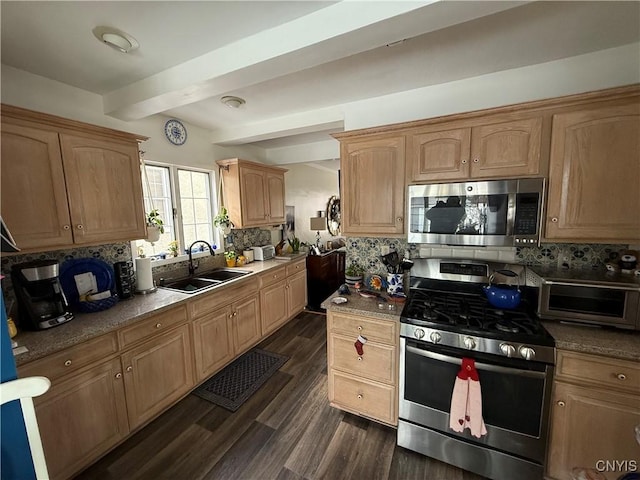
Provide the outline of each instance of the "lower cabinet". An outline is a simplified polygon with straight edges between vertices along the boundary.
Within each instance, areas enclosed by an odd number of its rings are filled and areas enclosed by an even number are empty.
[[[398,417],[398,366],[399,340],[396,320],[391,319],[387,320],[327,311],[327,325],[328,397],[332,406],[390,425],[397,425]],[[361,355],[354,346],[359,334],[368,339],[363,346]]]
[[[304,309],[307,304],[307,273],[304,259],[286,266],[276,269],[265,274],[261,277],[260,303],[262,332],[263,336],[271,333],[280,327]]]
[[[551,429],[547,465],[547,477],[556,480],[572,480],[572,468],[588,468],[600,471],[609,480],[617,480],[622,474],[640,469],[639,458],[640,447],[635,437],[634,428],[640,424],[640,366],[634,362],[559,350],[551,413]]]
[[[56,479],[67,478],[91,463],[96,458],[109,450],[129,434],[125,395],[124,382],[119,358],[114,358],[60,381],[53,379],[51,388],[46,394],[35,399],[36,411],[48,468],[51,477]]]
[[[231,321],[232,315],[231,305],[216,311],[212,312],[202,317],[195,319],[192,324],[193,333],[196,383],[202,381],[215,373],[234,358],[234,352]]]
[[[173,330],[160,335],[123,354],[121,357],[126,393],[129,424],[132,430],[149,420],[187,393],[193,388],[194,382],[192,365],[189,326],[185,324]]]
[[[244,300],[237,302],[231,305],[231,313],[230,313],[234,352],[237,356],[253,346],[260,341],[262,336],[261,332],[259,312],[259,302],[258,295],[254,295]]]

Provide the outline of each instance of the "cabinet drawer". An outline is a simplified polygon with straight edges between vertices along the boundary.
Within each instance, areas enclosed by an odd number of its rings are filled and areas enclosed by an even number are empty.
[[[129,346],[151,337],[159,332],[163,332],[181,323],[186,322],[187,318],[186,306],[181,306],[141,321],[131,326],[122,329],[118,331],[118,335],[121,348],[125,348]]]
[[[291,264],[286,265],[286,275],[289,276],[302,271],[306,269],[306,263],[305,259],[301,260]]]
[[[359,379],[330,369],[329,376],[329,400],[334,406],[381,421],[388,424],[397,425],[397,417],[395,404],[396,389],[391,386]]]
[[[394,345],[398,344],[397,322],[381,320],[366,317],[354,316],[346,314],[330,312],[329,317],[329,329],[334,332],[341,333],[350,336],[354,335],[354,342],[357,335],[362,335],[370,341]]]
[[[358,355],[354,345],[356,337],[349,337],[333,334],[329,340],[329,368],[335,368],[345,372],[386,383],[393,384],[396,382],[396,356],[397,350],[392,346],[367,342],[363,347],[363,355]]]
[[[240,283],[217,289],[210,293],[200,295],[189,303],[190,313],[191,318],[195,318],[218,309],[233,302],[247,297],[255,293],[258,288],[258,280],[254,277]]]
[[[617,390],[635,393],[640,393],[640,365],[633,362],[623,360],[578,353],[574,352],[558,351],[556,371],[556,378],[579,383],[593,383],[611,387]]]
[[[260,275],[260,288],[263,288],[284,279],[286,276],[286,266],[282,266],[270,270]]]
[[[115,354],[118,350],[117,338],[115,333],[110,333],[86,341],[80,344],[50,355],[46,357],[26,364],[18,367],[19,376],[24,377],[42,375],[52,380],[75,371],[96,361],[106,359],[110,354]]]

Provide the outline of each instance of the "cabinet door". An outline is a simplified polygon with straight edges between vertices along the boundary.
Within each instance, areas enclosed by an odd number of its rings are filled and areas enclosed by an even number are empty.
[[[553,399],[551,421],[551,430],[547,471],[549,476],[555,479],[562,480],[571,478],[570,470],[575,467],[597,468],[597,461],[621,461],[623,466],[625,461],[638,460],[638,445],[635,440],[634,427],[640,423],[640,398],[636,395],[618,394],[605,389],[587,388],[556,382]],[[603,472],[609,480],[615,480],[625,471],[623,469],[616,472]]]
[[[404,230],[404,193],[405,187],[404,162],[405,136],[387,136],[370,139],[347,139],[342,141],[341,149],[342,201],[343,210],[342,217],[342,230],[344,234],[365,234],[373,236],[402,234]]]
[[[184,325],[174,330],[165,333],[125,353],[121,357],[124,373],[128,413],[130,427],[134,429],[152,418],[187,393],[194,386],[188,325]]]
[[[261,337],[261,331],[259,311],[259,303],[258,296],[254,295],[241,302],[234,303],[232,306],[232,329],[235,355],[239,355],[257,343]]]
[[[146,237],[146,231],[142,197],[142,189],[139,157],[137,144],[126,143],[61,134],[61,144],[71,215],[74,240],[76,244],[87,244],[138,239]]]
[[[546,224],[546,239],[567,240],[607,243],[637,243],[640,236],[640,189],[637,185],[640,174],[640,104],[636,98],[632,104],[624,106],[612,106],[557,115],[553,116],[550,162],[548,214]]]
[[[542,128],[542,116],[526,119],[490,124],[474,127],[472,131],[471,158],[471,178],[499,178],[538,175],[540,171],[541,140]]]
[[[307,286],[306,271],[302,271],[287,278],[287,284],[288,319],[303,310],[307,304]]]
[[[2,217],[19,247],[25,249],[68,246],[73,244],[63,167],[58,136],[56,132],[38,129],[36,124],[31,127],[2,122],[1,143],[1,201]]]
[[[90,464],[102,454],[115,445],[129,433],[125,400],[125,395],[120,363],[116,358],[61,381],[53,382],[50,390],[44,395],[35,399],[36,413],[49,472],[52,478],[68,478]]]
[[[434,131],[416,132],[408,137],[407,165],[410,182],[429,182],[441,180],[466,180],[469,175],[469,168],[471,133],[471,128],[458,128],[458,129]]]
[[[288,317],[288,313],[287,282],[284,280],[262,289],[260,293],[260,308],[262,331],[263,335],[269,334],[276,329],[286,321]]]
[[[196,370],[196,381],[198,382],[211,376],[229,362],[234,356],[231,323],[232,312],[230,306],[196,319],[192,322],[193,333],[195,366]]]
[[[285,222],[285,191],[284,174],[276,173],[266,173],[267,189],[267,201],[269,208],[269,224],[281,224]]]
[[[267,195],[267,190],[266,175],[263,170],[243,167],[240,168],[241,196],[240,200],[242,213],[242,226],[247,227],[268,224],[268,204],[266,203]]]

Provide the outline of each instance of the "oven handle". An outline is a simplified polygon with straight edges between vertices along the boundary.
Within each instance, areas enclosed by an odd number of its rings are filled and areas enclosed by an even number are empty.
[[[475,362],[476,369],[501,373],[516,374],[522,376],[534,378],[546,378],[546,372],[533,371],[509,367],[505,367],[477,362]],[[406,347],[407,351],[426,357],[454,364],[461,365],[462,359],[420,349],[407,345]]]
[[[580,282],[563,281],[543,279],[542,282],[543,285],[556,285],[561,286],[582,287],[586,287],[603,289],[618,290],[636,292],[640,290],[638,286],[615,285],[609,284],[599,284],[587,282],[579,283]]]

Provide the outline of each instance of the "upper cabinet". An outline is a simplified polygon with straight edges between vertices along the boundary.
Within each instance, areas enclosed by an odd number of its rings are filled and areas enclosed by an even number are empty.
[[[288,170],[234,158],[215,162],[220,166],[220,170],[223,181],[223,203],[228,210],[230,218],[236,228],[244,228],[285,223],[285,192],[284,173]]]
[[[40,251],[77,245],[87,245],[144,238],[146,234],[138,149],[138,141],[146,138],[26,110],[2,105],[2,135],[1,200],[2,217],[19,247],[24,251]]]
[[[638,243],[640,239],[640,189],[637,184],[640,177],[640,96],[634,95],[623,101],[586,105],[583,109],[553,115],[546,233],[546,240],[609,243]]]
[[[454,122],[429,125],[413,131],[407,136],[407,158],[408,180],[413,183],[443,181],[465,181],[469,179],[523,177],[540,175],[540,168],[543,116],[535,116],[500,121],[495,117],[483,117],[480,124],[472,126],[463,126]]]
[[[400,134],[359,137],[345,137],[341,134],[335,134],[341,143],[341,194],[342,198],[341,229],[344,234],[379,236],[397,236],[404,234],[405,186],[405,136]]]

